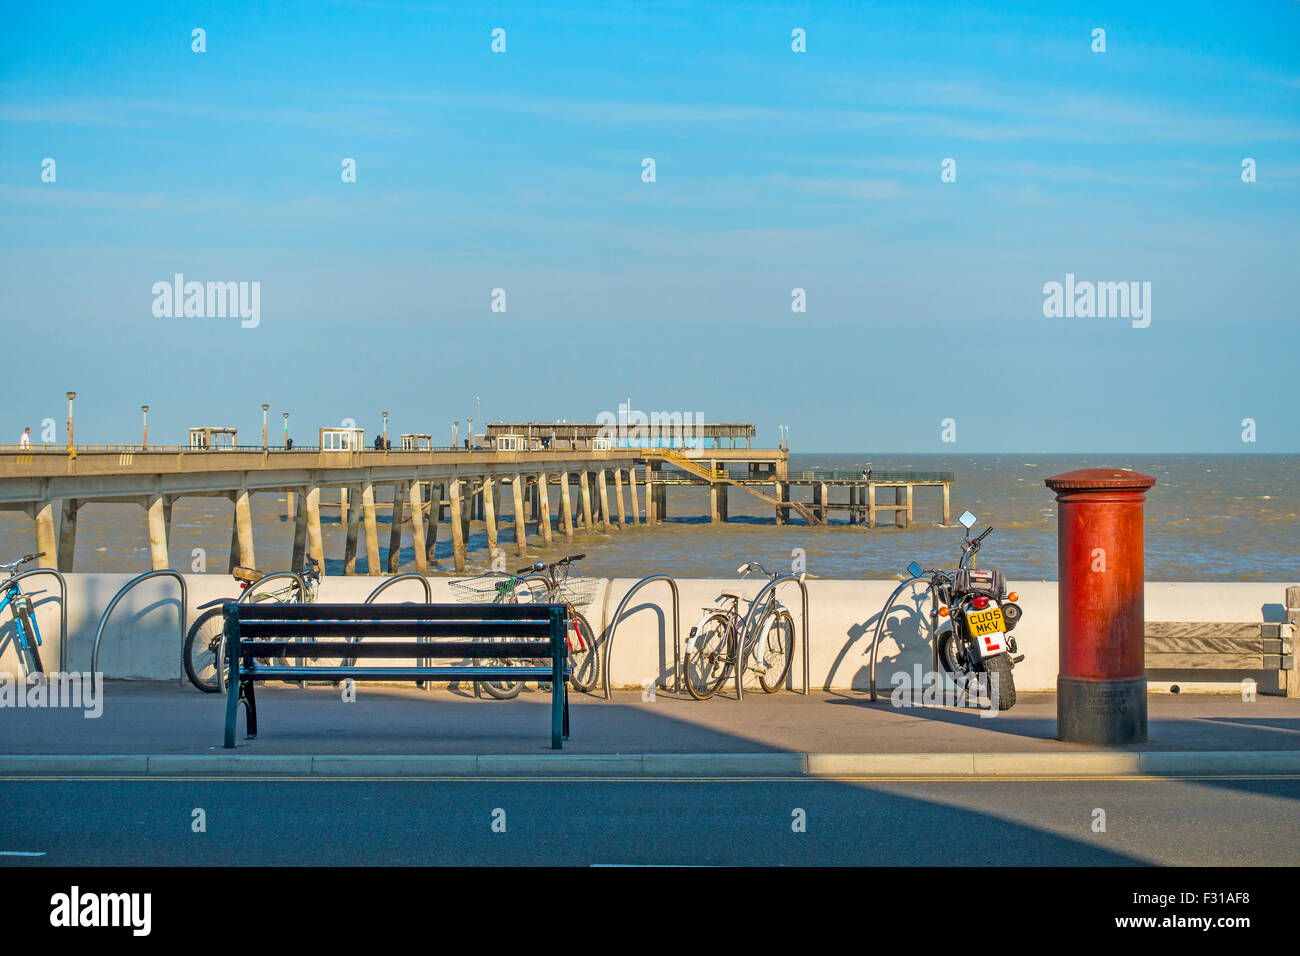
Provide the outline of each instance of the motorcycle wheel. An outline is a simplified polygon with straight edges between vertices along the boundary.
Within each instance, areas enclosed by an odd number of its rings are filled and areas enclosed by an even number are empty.
[[[1012,670],[1012,665],[1007,654],[1003,653],[987,659],[982,662],[982,669],[990,678],[990,694],[993,689],[992,684],[996,681],[998,704],[998,711],[1010,710],[1016,704],[1016,692]]]
[[[941,669],[946,673],[956,676],[964,676],[972,671],[963,646],[953,631],[949,630],[940,636],[938,647],[938,658]]]

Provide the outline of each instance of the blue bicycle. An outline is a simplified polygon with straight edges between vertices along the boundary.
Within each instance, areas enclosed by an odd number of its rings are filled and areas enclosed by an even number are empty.
[[[14,618],[22,666],[27,669],[29,657],[36,673],[44,673],[39,651],[41,639],[32,601],[30,597],[22,592],[15,579],[17,569],[43,556],[44,552],[30,554],[9,564],[0,564],[0,572],[7,572],[10,577],[0,585],[3,595],[0,599],[0,613],[8,606]]]

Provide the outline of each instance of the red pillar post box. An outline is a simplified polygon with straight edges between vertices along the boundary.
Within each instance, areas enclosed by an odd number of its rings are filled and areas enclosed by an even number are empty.
[[[1145,492],[1156,483],[1153,477],[1121,469],[1085,469],[1048,478],[1045,484],[1057,494],[1058,509],[1059,614],[1058,739],[1095,744],[1129,744],[1147,741],[1147,691],[1144,656],[1144,549],[1143,516]]]

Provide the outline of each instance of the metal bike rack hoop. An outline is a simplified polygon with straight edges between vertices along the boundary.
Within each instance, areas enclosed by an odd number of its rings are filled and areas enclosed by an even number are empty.
[[[97,628],[92,652],[91,675],[98,673],[98,656],[100,644],[105,625],[111,613],[125,594],[142,581],[157,577],[171,577],[176,579],[180,586],[181,598],[179,612],[180,646],[180,661],[181,665],[180,680],[183,686],[185,681],[184,652],[188,604],[188,590],[187,585],[181,573],[171,569],[160,569],[146,572],[132,579],[117,592],[102,615]]]
[[[743,676],[746,657],[746,642],[751,626],[755,623],[752,619],[756,611],[761,605],[762,598],[779,584],[789,581],[797,583],[801,590],[801,602],[803,641],[803,668],[802,695],[808,695],[810,686],[809,603],[807,587],[801,575],[788,574],[774,578],[765,585],[751,602],[741,629],[741,636],[737,650],[736,677],[737,700],[743,700]]]
[[[54,575],[58,580],[61,591],[60,604],[60,649],[59,668],[61,672],[66,672],[67,638],[67,589],[66,580],[60,572],[51,568],[36,568],[14,576],[13,581],[16,582],[26,577],[43,574]]]
[[[423,587],[426,604],[432,604],[432,592],[428,579],[423,575],[417,572],[408,572],[397,575],[386,580],[373,590],[363,603],[369,605],[373,603],[375,598],[388,588],[404,580],[419,580]],[[420,658],[420,666],[428,666],[428,659]],[[417,681],[416,686],[421,689],[426,685],[423,681]],[[425,643],[424,637],[417,637],[417,643]]]
[[[877,683],[876,679],[878,647],[884,623],[896,600],[904,589],[918,581],[929,581],[926,576],[913,576],[902,582],[891,594],[877,622],[875,634],[873,638],[870,671],[870,701],[877,702]]]
[[[674,692],[680,692],[681,688],[679,591],[677,584],[671,576],[663,574],[654,574],[641,579],[624,595],[611,619],[607,636],[602,668],[602,680],[605,700],[611,700],[611,662],[613,642],[617,627],[630,600],[640,589],[650,583],[661,581],[668,583],[672,592],[674,673]]]

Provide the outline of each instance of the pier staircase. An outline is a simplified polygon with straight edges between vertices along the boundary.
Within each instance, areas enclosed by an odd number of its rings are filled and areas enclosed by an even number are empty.
[[[737,487],[775,506],[788,507],[796,511],[811,526],[818,526],[824,523],[812,509],[798,502],[791,500],[783,501],[750,485],[731,479],[726,468],[714,468],[709,465],[690,458],[672,449],[666,448],[647,449],[647,455],[653,455],[663,459],[686,472],[707,481],[711,484],[724,484]]]

